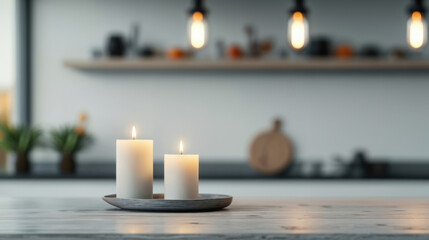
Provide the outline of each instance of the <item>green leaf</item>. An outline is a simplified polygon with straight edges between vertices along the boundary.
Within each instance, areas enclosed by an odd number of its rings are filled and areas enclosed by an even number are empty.
[[[36,128],[32,128],[24,126],[19,126],[15,128],[7,126],[7,125],[0,123],[0,130],[3,135],[3,137],[0,142],[0,147],[8,151],[11,151],[23,153],[27,153],[32,150],[32,148],[38,144],[42,131]]]
[[[90,144],[90,136],[87,134],[79,135],[75,130],[77,126],[64,126],[64,127],[57,129],[51,131],[51,146],[56,150],[63,153],[75,153],[81,150]]]

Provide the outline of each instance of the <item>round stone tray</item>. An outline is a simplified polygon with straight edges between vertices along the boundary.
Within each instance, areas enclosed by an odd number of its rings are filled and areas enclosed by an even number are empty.
[[[165,212],[173,212],[175,211],[180,212],[203,211],[209,211],[220,210],[230,205],[232,201],[232,196],[216,194],[199,194],[199,199],[191,200],[164,200],[164,194],[154,194],[152,199],[126,199],[116,198],[116,194],[103,196],[103,200],[112,205],[119,208],[127,210],[152,211]]]

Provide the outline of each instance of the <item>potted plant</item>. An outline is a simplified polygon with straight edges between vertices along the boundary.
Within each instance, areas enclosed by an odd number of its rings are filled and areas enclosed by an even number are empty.
[[[81,123],[75,126],[71,125],[65,126],[58,129],[51,131],[52,147],[59,152],[61,156],[60,167],[60,171],[63,173],[74,173],[76,169],[76,164],[75,159],[76,153],[87,147],[92,141],[91,136],[87,133],[83,124],[85,118],[81,116]]]
[[[26,173],[30,171],[29,153],[35,146],[39,144],[40,137],[42,133],[42,131],[36,128],[32,128],[27,126],[22,126],[14,127],[10,126],[0,123],[0,130],[2,133],[3,137],[0,141],[0,147],[9,152],[14,152],[16,155],[16,169],[17,173]]]

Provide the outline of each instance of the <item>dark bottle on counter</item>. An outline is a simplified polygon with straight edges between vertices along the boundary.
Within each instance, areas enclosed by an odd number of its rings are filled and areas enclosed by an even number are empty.
[[[115,35],[111,35],[108,39],[106,48],[107,56],[112,57],[123,57],[125,54],[126,47],[124,38],[120,35],[118,34],[113,34]]]

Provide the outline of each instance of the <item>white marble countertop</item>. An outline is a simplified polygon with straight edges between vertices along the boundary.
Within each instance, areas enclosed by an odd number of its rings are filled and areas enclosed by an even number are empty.
[[[203,191],[230,194],[235,197],[231,206],[224,210],[215,212],[189,213],[153,213],[119,210],[102,201],[100,196],[114,192],[114,181],[69,181],[64,182],[52,181],[0,181],[0,239],[114,239],[118,238],[147,239],[429,239],[429,212],[428,183],[424,181],[388,182],[381,181],[359,182],[264,181],[202,181],[201,186]],[[155,190],[160,190],[162,183],[156,182]]]

